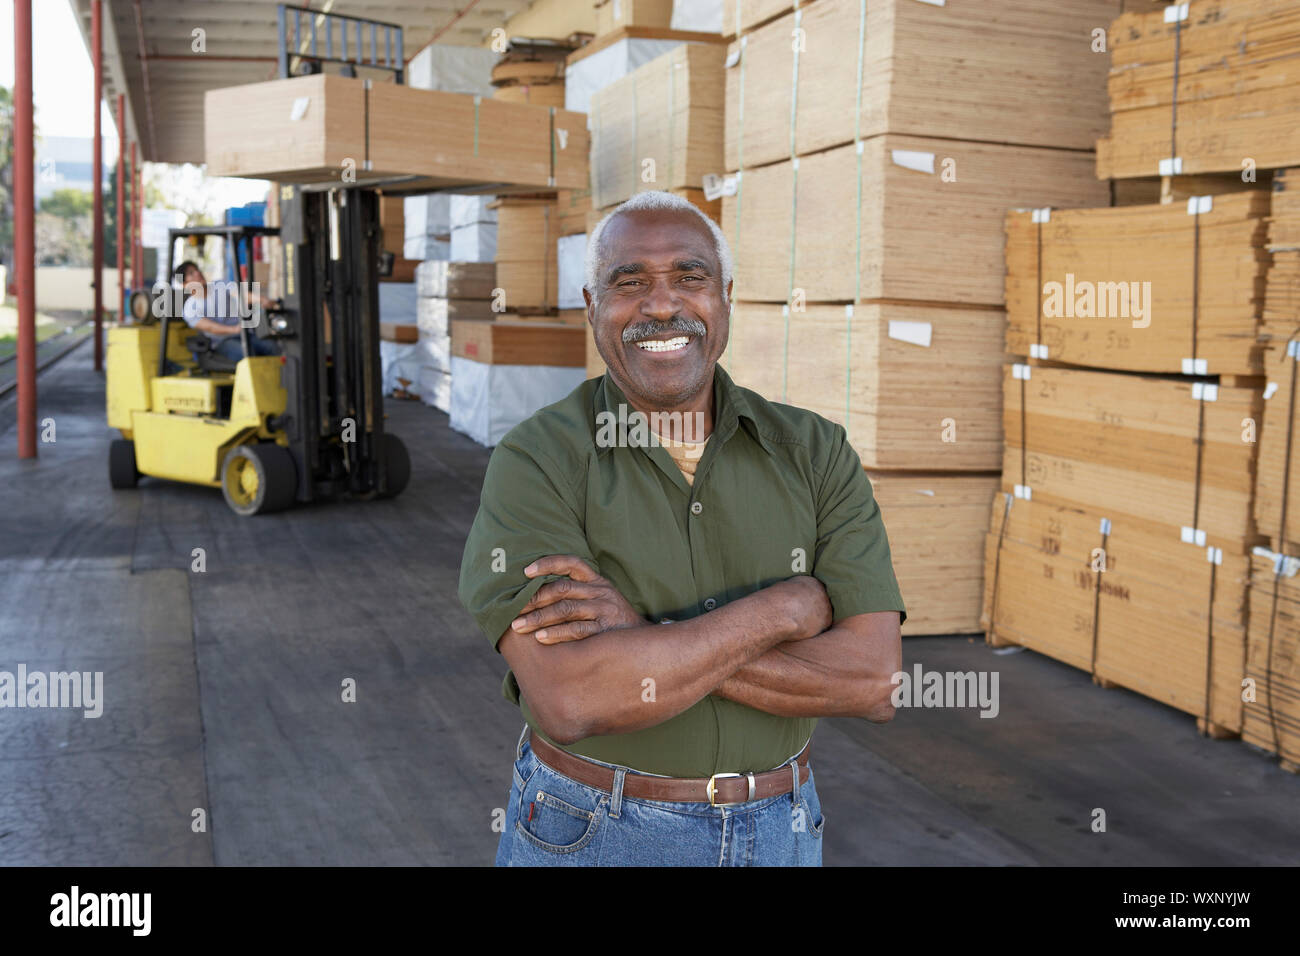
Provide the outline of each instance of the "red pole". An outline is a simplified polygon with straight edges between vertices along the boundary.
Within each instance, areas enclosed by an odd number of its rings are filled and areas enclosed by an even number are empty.
[[[133,260],[135,262],[136,274],[140,277],[137,281],[137,286],[143,288],[145,281],[144,272],[145,268],[142,238],[142,224],[144,207],[145,203],[142,182],[142,173],[143,159],[141,155],[141,160],[136,166],[135,173],[136,179],[135,188],[137,199],[135,213],[135,248]]]
[[[136,247],[137,221],[136,214],[138,203],[137,150],[137,144],[133,141],[130,146],[130,161],[129,176],[131,185],[130,222],[131,283],[133,289],[139,287],[139,266]]]
[[[15,149],[13,161],[14,199],[14,270],[18,301],[17,392],[18,454],[20,459],[37,457],[36,436],[37,412],[35,311],[33,100],[32,94],[32,0],[14,0],[15,130]]]
[[[124,95],[119,93],[117,97],[117,134],[119,146],[119,154],[117,164],[116,225],[116,253],[118,276],[118,300],[116,306],[119,323],[125,320],[123,304],[125,284],[125,235],[124,212],[125,178],[125,150]]]
[[[94,300],[94,369],[99,372],[103,367],[103,341],[102,337],[104,244],[103,197],[102,180],[103,172],[102,149],[101,107],[103,95],[102,56],[102,0],[92,0],[92,54],[94,77],[93,155],[92,164],[93,194],[93,253],[92,257]]]

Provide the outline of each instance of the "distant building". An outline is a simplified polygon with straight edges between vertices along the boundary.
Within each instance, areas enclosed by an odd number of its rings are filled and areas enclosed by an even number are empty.
[[[36,148],[35,186],[38,206],[40,201],[59,189],[73,189],[88,192],[92,191],[92,178],[93,140],[89,137],[39,136]],[[104,189],[108,190],[113,165],[106,161],[104,165]]]

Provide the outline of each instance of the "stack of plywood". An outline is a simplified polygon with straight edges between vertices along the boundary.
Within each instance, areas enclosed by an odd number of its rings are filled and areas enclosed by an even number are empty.
[[[1243,716],[1241,692],[1245,652],[1247,556],[1221,549],[1189,547],[1162,525],[1113,512],[1007,496],[993,503],[985,545],[984,618],[991,643],[1022,645],[1094,674],[1099,683],[1122,686],[1199,717],[1206,732],[1221,736],[1241,733]]]
[[[493,181],[511,185],[502,189],[586,188],[588,181],[589,138],[584,115],[560,109],[384,83],[368,84],[363,79],[320,74],[207,91],[205,95],[206,162],[208,175],[260,178],[289,182],[347,181],[392,176],[419,176],[409,187],[439,188]],[[228,135],[231,116],[240,117],[241,136]]]
[[[400,196],[384,195],[380,197],[379,211],[382,250],[393,254],[394,258],[392,271],[389,276],[382,277],[380,281],[410,283],[415,281],[415,270],[420,261],[405,258],[405,230],[404,199]]]
[[[1300,66],[1300,7],[1292,0],[1195,0],[1152,12],[1126,12],[1111,26],[1110,135],[1097,142],[1098,176],[1123,177],[1244,171],[1300,164],[1300,87],[1295,78]]]
[[[571,48],[562,45],[514,42],[492,69],[493,98],[508,102],[523,103],[563,109],[565,101],[564,77],[565,59]]]
[[[1258,548],[1253,552],[1249,593],[1249,622],[1245,675],[1248,680],[1244,713],[1243,740],[1279,756],[1285,769],[1300,773],[1300,584],[1296,577],[1300,564],[1294,557],[1284,556],[1264,548]]]
[[[496,316],[492,308],[493,291],[496,285],[495,266],[491,263],[464,263],[429,260],[419,264],[416,272],[419,373],[416,391],[426,403],[447,412],[450,406],[451,383],[452,327],[456,321],[491,322]]]
[[[1260,375],[1259,318],[1269,257],[1265,247],[1269,193],[1258,190],[1190,200],[1186,203],[1099,209],[1021,211],[1008,214],[1006,296],[1009,324],[1006,351],[1018,355],[1035,354],[1030,346],[1041,346],[1037,357],[1081,366],[1151,372]]]
[[[600,37],[626,27],[645,27],[666,29],[670,27],[673,16],[674,0],[598,0],[595,4],[597,15],[597,36]]]
[[[773,399],[807,407],[842,425],[877,486],[906,489],[881,498],[909,617],[906,634],[979,631],[982,540],[1001,462],[1001,369],[1005,356],[1004,219],[1010,208],[1105,205],[1109,190],[1094,177],[1093,143],[1106,122],[1105,56],[1091,51],[1092,31],[1119,13],[1119,0],[1086,0],[1068,5],[1044,0],[936,4],[902,0],[821,0],[807,5],[773,0],[732,0],[724,11],[723,28],[736,34],[725,59],[725,131],[721,221],[735,259],[731,338],[723,361],[737,381]],[[934,561],[926,541],[939,553],[945,526],[963,543]],[[963,502],[955,523],[943,499]]]
[[[598,208],[614,205],[645,189],[702,189],[703,177],[722,173],[723,90],[723,48],[707,44],[683,44],[601,89],[591,99],[592,155],[591,159],[592,205]]]
[[[502,198],[491,204],[497,215],[496,273],[498,285],[503,291],[506,309],[524,312],[549,312],[558,306],[558,278],[556,252],[559,224],[555,198]]]

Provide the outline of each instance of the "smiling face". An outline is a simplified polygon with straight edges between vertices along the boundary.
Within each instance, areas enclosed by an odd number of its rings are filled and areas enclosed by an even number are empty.
[[[687,210],[644,209],[624,211],[608,222],[600,238],[602,246],[596,293],[583,289],[597,348],[614,382],[635,406],[645,411],[695,410],[711,401],[714,366],[727,344],[730,287],[724,290],[714,239],[706,224]]]

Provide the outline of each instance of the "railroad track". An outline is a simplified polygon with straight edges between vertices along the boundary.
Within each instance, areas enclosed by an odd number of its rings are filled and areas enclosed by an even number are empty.
[[[93,334],[93,324],[88,322],[78,326],[71,326],[63,332],[39,343],[37,347],[37,370],[38,374],[54,364],[90,339]],[[0,400],[17,389],[17,372],[16,353],[0,356]]]

